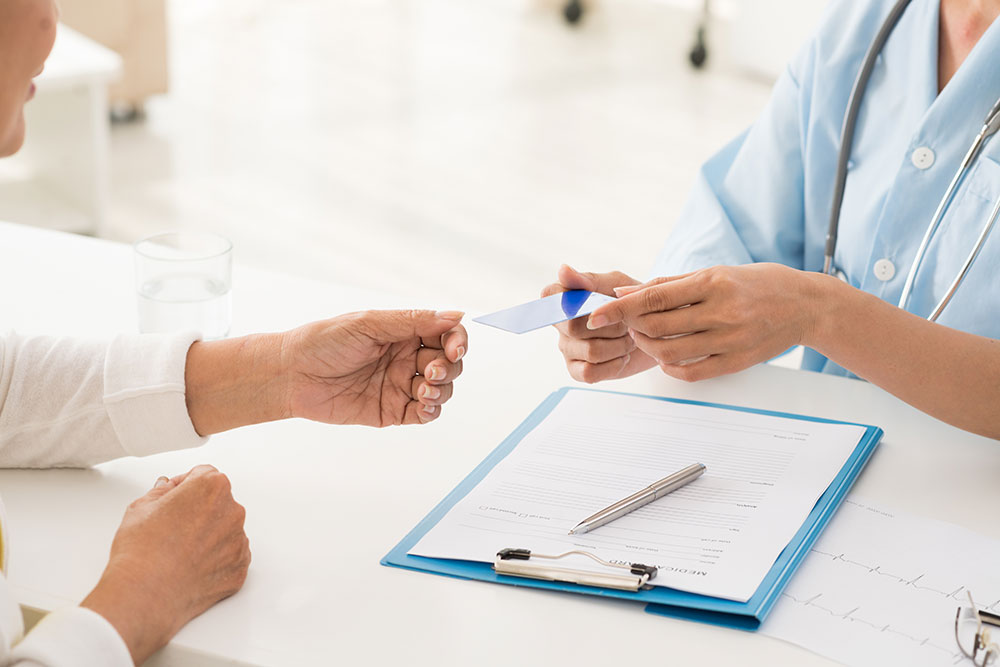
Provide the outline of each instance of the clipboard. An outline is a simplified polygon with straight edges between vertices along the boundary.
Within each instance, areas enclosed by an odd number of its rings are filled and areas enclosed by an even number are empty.
[[[884,435],[882,429],[875,426],[799,415],[705,402],[581,388],[563,387],[550,395],[404,538],[379,562],[383,565],[467,579],[631,600],[645,604],[645,612],[752,631],[758,628],[779,598],[782,591],[844,498]],[[644,588],[634,591],[507,575],[495,572],[493,563],[410,556],[407,552],[461,499],[466,495],[546,417],[569,391],[595,391],[601,393],[636,396],[682,404],[697,405],[815,422],[861,426],[865,431],[854,451],[814,507],[803,524],[780,554],[750,599],[742,602],[695,594],[663,587]]]

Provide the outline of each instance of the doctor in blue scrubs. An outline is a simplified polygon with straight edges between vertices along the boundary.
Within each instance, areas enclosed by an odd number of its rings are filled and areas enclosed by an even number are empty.
[[[772,358],[795,345],[805,345],[804,368],[865,378],[920,409],[958,427],[999,439],[1000,431],[1000,234],[989,234],[957,290],[933,322],[929,318],[955,281],[1000,198],[1000,134],[986,140],[961,178],[925,248],[904,307],[897,305],[929,224],[1000,92],[1000,0],[913,0],[904,9],[874,63],[858,109],[855,135],[845,158],[846,178],[832,272],[823,269],[843,125],[851,92],[870,47],[897,0],[833,0],[819,28],[777,81],[770,101],[755,124],[707,162],[673,232],[655,263],[654,279],[642,284],[621,273],[580,273],[564,265],[546,294],[566,289],[588,289],[622,297],[584,318],[560,325],[560,347],[573,378],[588,382],[623,377],[657,366],[670,376],[692,381],[734,372]]]

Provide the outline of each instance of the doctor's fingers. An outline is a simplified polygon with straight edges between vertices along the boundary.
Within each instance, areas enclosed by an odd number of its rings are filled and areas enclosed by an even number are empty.
[[[628,328],[623,324],[617,324],[599,329],[587,329],[587,316],[581,316],[555,325],[557,331],[564,336],[570,336],[574,338],[619,338],[628,334]],[[542,298],[563,292],[568,289],[559,283],[553,283],[542,290]],[[623,273],[615,273],[616,276],[621,276],[623,280],[632,280]]]
[[[621,287],[638,285],[639,281],[619,271],[599,273],[578,271],[563,263],[558,270],[558,282],[550,285],[543,289],[542,297],[569,290],[584,290],[601,293],[610,296],[614,296],[614,289]]]
[[[568,290],[559,283],[552,283],[543,288],[540,294],[542,298],[566,291]]]
[[[681,306],[672,310],[640,314],[628,322],[630,332],[640,332],[652,338],[661,338],[724,328],[730,324],[723,312],[716,308],[711,308],[703,304]]]
[[[558,271],[558,282],[546,286],[541,292],[541,297],[546,297],[569,290],[585,290],[615,297],[617,289],[633,287],[640,285],[639,281],[619,271],[614,271],[603,273],[580,272],[567,265],[563,264]]]
[[[660,366],[678,364],[686,362],[693,364],[693,360],[731,352],[732,346],[726,335],[711,331],[695,333],[668,338],[653,338],[637,331],[634,334],[634,340],[637,348],[657,361]]]
[[[582,316],[577,318],[554,325],[561,335],[578,339],[615,339],[628,336],[628,329],[625,323],[618,323],[613,325],[592,330],[588,328],[587,317]]]
[[[589,384],[621,377],[630,361],[630,356],[626,355],[603,363],[595,364],[579,360],[567,360],[566,364],[571,377],[575,380]]]
[[[673,310],[686,305],[698,303],[703,299],[704,291],[695,276],[676,279],[666,278],[658,279],[649,286],[621,297],[614,301],[601,306],[592,313],[587,322],[588,328],[596,329],[624,322],[631,324],[640,316],[646,314]]]
[[[627,335],[616,338],[606,339],[602,338],[580,339],[564,336],[560,336],[558,347],[567,361],[582,361],[594,364],[598,364],[627,356],[635,349],[635,342]]]
[[[663,284],[686,278],[694,274],[696,272],[689,272],[689,273],[667,276],[658,277],[650,280],[644,283],[624,286],[614,288],[615,296],[620,297],[626,296],[652,286]]]
[[[660,364],[660,369],[666,374],[677,379],[688,382],[694,382],[738,372],[752,366],[755,362],[752,356],[744,352],[734,352],[710,356],[706,358],[693,359],[681,364]]]

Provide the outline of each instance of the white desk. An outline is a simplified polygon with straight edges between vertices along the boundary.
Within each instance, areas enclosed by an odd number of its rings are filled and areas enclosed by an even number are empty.
[[[230,474],[236,498],[245,505],[254,560],[244,589],[188,625],[150,665],[262,664],[267,665],[365,664],[484,665],[732,664],[757,665],[822,665],[831,663],[795,647],[757,635],[644,614],[637,604],[464,581],[381,567],[377,561],[554,388],[569,383],[550,330],[514,338],[471,323],[471,344],[465,372],[441,420],[429,426],[381,430],[327,426],[295,421],[252,427],[219,436],[203,449],[109,463],[92,470],[0,471],[0,486],[11,523],[10,583],[23,605],[45,610],[80,600],[96,582],[125,505],[148,489],[158,474],[175,474],[203,461]],[[1000,443],[965,434],[926,417],[868,384],[774,367],[760,367],[739,375],[687,386],[654,373],[606,385],[611,388],[769,408],[882,425],[887,435],[855,488],[872,499],[1000,536],[994,510],[1000,497]],[[125,245],[0,224],[0,317],[0,328],[88,335],[134,329],[131,253]],[[234,277],[234,330],[274,329],[364,306],[402,305],[387,297],[237,267]],[[479,308],[497,304],[438,304],[429,296],[427,306]]]

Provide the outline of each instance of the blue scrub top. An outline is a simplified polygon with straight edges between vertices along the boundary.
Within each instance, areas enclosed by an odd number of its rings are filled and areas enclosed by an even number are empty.
[[[756,123],[705,163],[683,212],[654,266],[653,276],[673,275],[714,265],[777,262],[799,269],[821,271],[842,125],[851,89],[869,47],[895,1],[891,0],[834,0],[819,28],[775,84],[771,99]],[[896,305],[925,229],[954,174],[1000,92],[1000,19],[987,31],[946,87],[938,95],[939,0],[913,0],[899,21],[876,64],[861,107],[850,161],[834,264],[845,272],[850,284]],[[989,140],[957,192],[923,260],[907,310],[926,318],[947,290],[974,245],[1000,193],[1000,133]],[[1000,339],[1000,233],[993,233],[938,322],[952,328]],[[848,372],[808,348],[802,366],[841,375]],[[880,335],[875,330],[853,332],[863,337]]]

